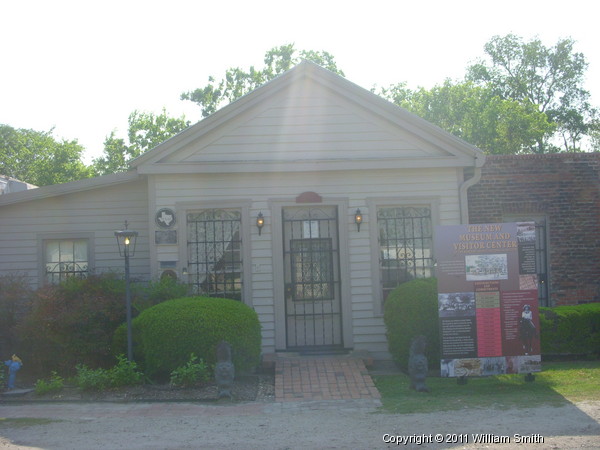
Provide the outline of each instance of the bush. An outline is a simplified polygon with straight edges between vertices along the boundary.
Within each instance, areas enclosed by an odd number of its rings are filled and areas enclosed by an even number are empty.
[[[437,363],[440,358],[440,344],[438,318],[437,280],[433,278],[416,279],[402,284],[388,294],[384,308],[384,321],[386,326],[389,351],[395,361],[403,370],[407,371],[410,345],[413,338],[418,335],[425,335],[427,342],[426,353],[430,366]]]
[[[37,380],[34,387],[34,391],[36,395],[43,395],[49,393],[53,393],[58,392],[62,390],[64,386],[64,382],[63,378],[58,375],[56,371],[52,371],[51,376],[49,381],[41,380]]]
[[[180,282],[169,277],[166,277],[159,280],[145,284],[137,284],[135,288],[135,295],[132,301],[134,310],[139,313],[148,308],[165,301],[173,299],[180,298],[187,296],[189,292],[189,285],[185,283]]]
[[[202,359],[198,360],[198,358],[192,353],[189,360],[185,365],[178,368],[171,372],[170,382],[173,386],[184,387],[190,387],[200,383],[208,381],[210,377],[209,373],[209,369]]]
[[[8,275],[0,276],[0,346],[4,345],[7,348],[0,348],[0,354],[4,355],[21,352],[16,334],[16,327],[23,319],[28,312],[30,308],[33,293],[29,286],[26,275]]]
[[[132,321],[135,360],[139,361],[147,376],[160,380],[167,380],[173,370],[185,364],[192,352],[210,366],[216,362],[216,346],[223,339],[232,346],[232,358],[237,370],[243,372],[251,369],[259,363],[261,344],[261,330],[257,314],[253,309],[238,301],[228,299],[200,297],[187,297],[164,302],[146,310]],[[115,348],[124,349],[126,340],[126,330],[124,324],[115,334]]]
[[[144,375],[138,370],[136,362],[127,360],[123,355],[119,355],[117,364],[108,370],[103,368],[91,369],[85,365],[81,364],[76,366],[77,373],[75,378],[77,386],[84,391],[101,390],[108,388],[115,388],[125,386],[133,386],[143,383]]]
[[[109,383],[111,387],[130,386],[141,384],[143,381],[143,374],[138,370],[137,365],[134,361],[130,361],[122,355],[118,355],[117,358],[118,361],[116,365],[108,371],[109,379]]]
[[[592,303],[571,306],[545,307],[540,307],[541,350],[543,355],[550,356],[564,355],[581,356],[600,356],[600,303]]]
[[[112,273],[99,276],[91,276],[85,279],[71,278],[58,285],[49,285],[39,289],[36,293],[30,313],[18,328],[19,338],[23,348],[22,353],[27,353],[33,371],[40,373],[54,370],[66,375],[79,363],[97,367],[107,367],[114,361],[111,347],[113,334],[116,328],[125,321],[125,284]]]
[[[87,366],[82,364],[76,365],[75,383],[82,391],[98,391],[103,390],[110,386],[110,378],[107,370],[101,368],[95,369],[91,369]]]

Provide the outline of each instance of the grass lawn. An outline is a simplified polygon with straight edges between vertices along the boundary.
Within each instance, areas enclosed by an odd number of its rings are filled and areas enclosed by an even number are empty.
[[[381,394],[384,411],[396,413],[420,413],[467,408],[515,408],[548,405],[558,406],[570,402],[586,400],[600,400],[600,361],[577,361],[573,362],[546,362],[542,364],[542,372],[535,373],[535,381],[526,383],[524,374],[516,375],[502,375],[468,379],[467,385],[459,385],[456,378],[427,378],[426,383],[430,390],[428,394],[409,389],[410,381],[406,374],[373,376],[376,385]]]

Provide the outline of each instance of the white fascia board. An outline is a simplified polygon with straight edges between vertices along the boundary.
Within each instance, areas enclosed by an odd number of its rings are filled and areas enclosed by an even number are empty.
[[[472,163],[452,157],[441,158],[437,157],[430,159],[389,159],[385,160],[379,159],[351,160],[305,161],[301,160],[280,162],[274,161],[241,161],[182,163],[167,163],[148,165],[139,168],[140,174],[179,174],[202,173],[269,173],[280,172],[287,173],[292,172],[337,171],[375,169],[431,168],[450,167],[461,167],[472,166]]]

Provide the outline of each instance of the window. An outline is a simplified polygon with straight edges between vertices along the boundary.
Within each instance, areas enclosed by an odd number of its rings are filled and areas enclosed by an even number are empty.
[[[87,277],[89,270],[88,243],[88,239],[50,239],[44,241],[44,268],[46,281],[52,283],[59,283],[72,276],[83,278]]]
[[[426,206],[402,206],[398,207],[377,207],[377,221],[380,281],[382,288],[382,299],[384,303],[389,292],[399,285],[415,278],[423,278],[432,276],[433,262],[432,250],[433,246],[433,234],[431,212],[431,208]]]
[[[239,210],[208,209],[207,210],[187,212],[187,243],[188,265],[188,280],[195,294],[242,300],[243,273],[242,266],[241,213]]]

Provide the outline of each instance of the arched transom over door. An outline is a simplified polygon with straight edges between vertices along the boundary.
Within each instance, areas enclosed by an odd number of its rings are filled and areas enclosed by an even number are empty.
[[[338,211],[336,206],[319,205],[286,207],[282,209],[285,295],[286,345],[287,349],[305,351],[343,348],[342,329],[341,292],[339,254]]]

